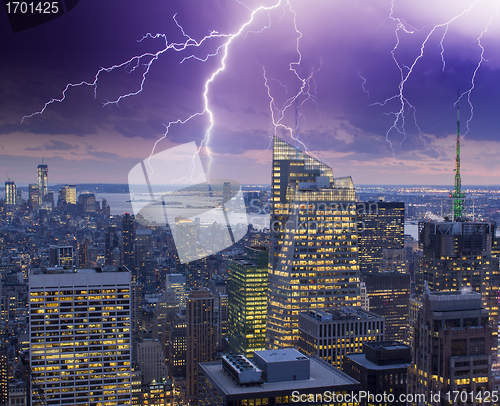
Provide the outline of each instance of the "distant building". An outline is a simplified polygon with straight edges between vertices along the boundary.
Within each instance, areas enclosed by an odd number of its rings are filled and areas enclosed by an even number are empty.
[[[406,329],[408,320],[409,304],[411,284],[410,275],[396,272],[372,272],[361,277],[361,280],[365,283],[370,305],[369,310],[385,318],[385,340],[406,341]]]
[[[175,315],[173,319],[169,330],[168,351],[167,359],[170,375],[177,377],[186,377],[186,369],[187,333],[187,327],[186,316]]]
[[[37,184],[30,184],[29,187],[29,204],[31,209],[33,210],[37,208],[40,204],[40,192]]]
[[[254,351],[265,350],[267,302],[268,258],[268,250],[264,247],[245,247],[245,255],[240,258],[229,261],[228,301],[229,343],[229,348],[231,352],[242,354],[248,357],[252,357]]]
[[[5,204],[10,205],[16,205],[17,196],[16,193],[16,186],[14,182],[9,179],[5,183]]]
[[[49,247],[49,267],[71,267],[76,264],[74,260],[74,251],[73,246],[53,246],[55,245]]]
[[[383,262],[384,254],[385,249],[386,261],[386,266],[388,266],[387,259],[396,255],[401,255],[401,252],[404,248],[404,216],[405,206],[403,202],[368,201],[370,202],[357,202],[356,207],[358,218],[358,231],[359,265],[361,274],[378,271]],[[396,270],[402,272],[401,265],[397,265]],[[391,253],[391,250],[397,250],[396,253]]]
[[[40,164],[37,168],[37,182],[39,193],[39,204],[41,204],[45,202],[45,196],[47,195],[48,189],[48,166],[45,164]]]
[[[113,261],[112,254],[114,249],[119,247],[119,237],[117,227],[114,225],[109,225],[107,229],[105,236],[105,261],[106,265],[113,265]]]
[[[131,332],[130,272],[117,268],[75,269],[50,268],[45,270],[39,269],[32,270],[29,279],[30,327],[30,362],[33,378],[43,391],[47,406],[66,404],[70,405],[97,404],[122,405],[131,403]],[[31,393],[33,405],[37,394]]]
[[[187,340],[186,359],[186,391],[188,398],[196,398],[198,394],[198,363],[203,362],[208,362],[214,360],[215,348],[214,313],[214,297],[208,289],[200,288],[191,288],[187,298],[186,314],[187,328],[186,336]]]
[[[7,405],[9,388],[8,381],[8,361],[7,344],[3,343],[0,346],[0,404]]]
[[[361,309],[361,308],[340,307],[336,308],[305,312],[299,313],[299,336],[298,349],[308,355],[315,355],[337,368],[342,369],[342,361],[345,354],[362,352],[362,346],[364,342],[384,341],[384,318],[376,314]]]
[[[413,352],[413,364],[409,371],[408,388],[409,393],[418,394],[425,394],[430,400],[430,393],[440,391],[442,395],[448,392],[459,391],[479,393],[492,390],[492,354],[491,345],[493,329],[489,324],[488,310],[482,306],[480,293],[462,291],[454,292],[431,292],[427,287],[424,292],[422,307],[418,314],[416,325]],[[467,398],[463,404],[471,405],[476,403]],[[486,402],[480,402],[484,405],[495,403]]]
[[[92,193],[83,193],[78,196],[78,204],[80,213],[85,215],[86,214],[94,214],[96,211],[95,199],[95,195]]]
[[[137,282],[137,276],[135,270],[134,245],[135,237],[134,223],[135,219],[134,216],[129,213],[125,213],[122,217],[122,243],[123,265],[127,267],[132,273],[133,282]]]
[[[356,380],[360,382],[361,390],[369,393],[375,395],[383,396],[385,394],[394,398],[388,402],[383,400],[379,402],[375,396],[370,401],[365,398],[361,399],[360,406],[384,406],[388,404],[393,405],[406,405],[406,401],[400,402],[401,396],[407,395],[407,371],[412,361],[412,353],[411,347],[400,342],[394,341],[384,341],[380,342],[365,342],[363,345],[363,352],[356,354],[346,354],[344,358],[342,370]]]
[[[58,196],[58,206],[64,202],[64,203],[69,204],[75,204],[77,203],[76,194],[76,185],[65,185],[59,189]]]
[[[175,290],[176,296],[180,302],[180,307],[181,309],[186,307],[186,299],[188,294],[187,291],[187,277],[183,274],[166,274],[166,290]]]
[[[321,360],[315,357],[309,358],[295,349],[282,349],[276,350],[255,352],[252,361],[241,355],[224,355],[221,361],[200,363],[199,406],[221,406],[244,405],[264,406],[310,404],[333,404],[341,406],[358,406],[357,402],[350,401],[350,395],[359,392],[359,383],[351,377]],[[349,395],[349,399],[345,402],[337,402],[337,398],[331,397],[341,393]]]
[[[145,339],[137,344],[137,364],[142,373],[142,384],[148,384],[154,381],[159,383],[168,378],[166,363],[163,349],[159,340],[157,339]]]

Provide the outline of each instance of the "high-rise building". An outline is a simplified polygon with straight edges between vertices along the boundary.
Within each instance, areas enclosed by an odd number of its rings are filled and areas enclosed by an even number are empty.
[[[16,186],[14,182],[9,179],[5,183],[5,204],[10,205],[15,205],[17,197],[16,192]]]
[[[160,382],[168,378],[167,370],[164,353],[161,343],[158,339],[145,339],[137,344],[137,364],[142,373],[142,384],[148,384],[153,381]]]
[[[113,265],[113,261],[112,254],[114,249],[119,247],[119,239],[117,227],[114,225],[110,225],[107,229],[105,236],[105,261],[106,265]]]
[[[385,340],[405,341],[407,337],[406,332],[408,318],[411,284],[410,275],[396,272],[387,272],[369,273],[360,278],[365,284],[369,301],[369,310],[385,318]]]
[[[481,222],[433,222],[419,222],[419,246],[424,252],[415,276],[417,298],[422,296],[426,282],[432,292],[445,291],[456,291],[464,288],[468,288],[482,295],[483,304],[489,312],[490,324],[494,329],[492,343],[493,348],[498,348],[499,294],[499,287],[500,283],[498,258],[492,257],[492,245],[495,234],[495,223]]]
[[[8,393],[9,389],[8,380],[8,361],[7,344],[3,342],[0,346],[0,404],[8,404]]]
[[[49,268],[32,270],[29,280],[30,314],[30,362],[33,378],[43,390],[47,405],[85,405],[94,404],[123,405],[131,403],[131,333],[130,272],[120,268],[73,269]]]
[[[154,288],[155,279],[153,259],[152,230],[146,229],[144,230],[136,230],[136,237],[135,258],[136,262],[135,266],[139,280],[146,292],[152,293],[155,289]]]
[[[354,186],[351,177],[334,179],[331,168],[274,136],[271,209],[271,247],[269,257],[268,313],[266,347],[272,349],[292,346],[298,342],[298,314],[303,311],[341,305],[360,306],[358,251],[358,236],[356,226],[356,207]]]
[[[31,209],[33,210],[39,206],[40,204],[40,193],[39,188],[37,184],[29,184],[29,204]]]
[[[49,251],[49,267],[72,267],[75,265],[74,256],[74,250],[73,246],[50,246]]]
[[[223,185],[223,202],[225,203],[230,201],[231,199],[231,182],[224,182]]]
[[[58,198],[58,205],[59,205],[63,202],[67,204],[75,204],[77,203],[76,196],[76,185],[66,185],[59,189]]]
[[[96,211],[95,199],[95,195],[92,193],[83,193],[78,196],[78,202],[79,210],[81,214],[94,214]]]
[[[134,269],[135,269],[134,250],[135,233],[134,224],[135,217],[129,213],[125,213],[122,217],[122,241],[123,265],[127,267],[132,273],[133,277],[133,281],[136,282],[134,278],[135,274]]]
[[[186,368],[187,336],[187,327],[186,316],[178,314],[174,316],[169,329],[168,348],[167,362],[168,364],[170,374],[175,377],[186,377]]]
[[[186,392],[189,399],[196,399],[198,394],[198,362],[213,362],[215,350],[214,313],[214,298],[209,289],[201,288],[191,288],[187,297],[186,319],[187,325],[186,340],[187,338],[186,355]]]
[[[409,370],[408,389],[409,393],[418,394],[425,394],[429,400],[431,393],[441,392],[441,400],[438,404],[449,404],[453,402],[453,398],[446,398],[446,393],[472,392],[476,394],[492,390],[491,368],[492,364],[492,356],[491,345],[493,330],[488,321],[488,310],[482,306],[481,295],[475,292],[460,291],[450,292],[432,292],[426,287],[423,296],[422,307],[418,314],[415,331],[413,354],[413,364]],[[475,405],[476,399],[467,398],[460,399],[463,405]],[[497,404],[496,402],[485,402],[484,396],[480,403],[484,405]]]
[[[180,303],[180,309],[186,308],[186,299],[188,294],[187,291],[187,277],[183,274],[166,274],[166,290],[174,290],[178,299]]]
[[[228,299],[229,335],[229,348],[231,352],[242,354],[248,357],[252,357],[253,351],[265,350],[267,301],[268,259],[268,250],[264,247],[258,246],[256,247],[245,247],[244,256],[229,261]]]
[[[47,165],[42,163],[38,165],[37,170],[37,182],[39,193],[39,204],[43,204],[45,201],[45,196],[47,195],[48,189],[48,167]]]
[[[359,238],[358,242],[359,254],[359,264],[361,274],[379,271],[381,266],[384,262],[384,257],[386,267],[395,265],[394,256],[404,255],[404,237],[404,214],[405,208],[403,202],[368,201],[370,202],[358,202],[357,207]],[[404,272],[405,258],[397,264],[396,270],[400,272]]]
[[[304,312],[299,314],[299,339],[297,348],[306,354],[317,356],[337,368],[342,369],[342,361],[345,354],[362,352],[363,342],[384,341],[384,326],[385,322],[383,317],[373,313],[359,308],[340,307],[335,309],[329,309]]]

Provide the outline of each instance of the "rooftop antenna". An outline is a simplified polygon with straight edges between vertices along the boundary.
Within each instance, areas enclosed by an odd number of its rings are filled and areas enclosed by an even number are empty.
[[[458,90],[457,111],[457,129],[456,148],[455,169],[454,190],[451,195],[452,200],[453,204],[453,221],[460,221],[463,215],[464,209],[464,201],[465,195],[462,191],[461,179],[460,170],[460,124],[459,107],[460,95]]]

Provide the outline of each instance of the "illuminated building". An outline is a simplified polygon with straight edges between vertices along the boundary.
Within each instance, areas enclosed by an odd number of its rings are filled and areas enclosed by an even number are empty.
[[[39,189],[37,184],[30,184],[29,187],[29,203],[30,207],[32,210],[36,208],[40,205],[40,194]]]
[[[308,355],[315,355],[337,368],[342,369],[342,360],[344,355],[348,353],[362,353],[362,344],[365,342],[384,341],[384,318],[376,314],[361,309],[361,308],[340,307],[335,309],[329,309],[304,312],[299,314],[299,334],[298,349]]]
[[[170,406],[172,403],[172,399],[173,395],[172,390],[172,383],[168,382],[151,382],[150,384],[142,386],[141,395],[141,406]]]
[[[408,392],[415,394],[425,394],[429,400],[431,392],[440,392],[442,397],[446,392],[461,391],[479,393],[491,390],[491,372],[492,360],[491,343],[493,330],[488,321],[488,310],[482,306],[480,293],[463,291],[451,292],[430,292],[427,287],[423,295],[422,307],[418,314],[416,325],[413,353],[413,363],[409,370],[408,383]],[[479,404],[487,405],[494,404],[483,400]],[[476,404],[475,400],[463,404]]]
[[[173,319],[169,330],[168,351],[167,361],[170,373],[172,376],[179,377],[186,376],[186,356],[187,344],[186,335],[187,329],[186,316],[182,315],[175,315]]]
[[[123,405],[131,403],[131,331],[130,272],[112,267],[91,269],[69,269],[53,268],[32,270],[29,280],[30,314],[30,362],[33,378],[43,390],[46,400],[46,405],[86,405],[90,404]]]
[[[0,404],[7,404],[8,400],[8,393],[9,389],[8,380],[8,361],[7,346],[4,342],[0,347]]]
[[[353,354],[346,354],[344,357],[342,371],[346,373],[353,378],[360,382],[361,390],[373,394],[390,394],[394,396],[394,402],[386,402],[368,401],[365,399],[360,400],[360,406],[385,406],[388,404],[401,406],[406,405],[406,401],[402,402],[400,396],[407,394],[407,371],[412,361],[412,356],[411,347],[396,341],[385,341],[381,342],[365,342],[363,345],[363,353]]]
[[[297,343],[299,334],[298,323],[299,312],[342,305],[360,306],[358,251],[358,238],[356,226],[356,209],[354,185],[350,177],[333,179],[332,169],[274,136],[273,157],[271,211],[271,246],[269,258],[268,312],[266,342],[266,347],[272,349],[292,346]]]
[[[142,384],[148,384],[152,382],[161,382],[168,377],[164,353],[160,341],[157,339],[145,339],[137,344],[137,364],[142,373]]]
[[[37,182],[39,193],[39,204],[41,204],[45,202],[45,197],[47,196],[48,188],[48,167],[47,165],[42,163],[42,164],[38,165],[37,170]]]
[[[308,358],[294,348],[255,352],[252,361],[239,354],[224,355],[221,361],[200,363],[199,406],[234,406],[238,405],[257,406],[324,404],[334,404],[340,406],[358,406],[359,402],[351,400],[350,395],[358,392],[360,387],[358,382],[338,369],[332,367],[322,360],[315,357]],[[331,399],[336,394],[348,394],[350,398],[343,402],[340,398]],[[312,400],[300,399],[300,395],[313,396]]]
[[[166,274],[166,290],[175,290],[176,296],[180,302],[180,308],[182,309],[186,307],[187,290],[186,286],[187,280],[186,276],[182,274]]]
[[[394,266],[394,259],[390,263],[390,258],[399,255],[405,255],[399,250],[404,250],[404,202],[398,202],[370,201],[368,202],[358,202],[357,206],[359,237],[358,241],[359,255],[359,263],[361,274],[372,272],[377,272],[384,261],[384,255],[386,259],[386,266]],[[396,269],[400,272],[405,272],[405,257]],[[390,252],[397,249],[396,253]]]
[[[135,233],[134,224],[135,217],[129,213],[125,213],[122,217],[122,240],[123,248],[122,246],[123,258],[123,265],[127,267],[132,273],[132,278],[133,282],[137,282],[137,278],[134,269],[135,269],[134,250]]]
[[[242,354],[248,357],[252,357],[253,351],[265,350],[267,301],[268,259],[268,250],[264,247],[258,246],[256,247],[245,247],[243,257],[231,260],[229,264],[228,298],[229,348],[231,352]]]
[[[409,274],[404,274],[397,272],[381,272],[377,273],[372,273],[362,276],[361,280],[365,283],[370,305],[369,310],[385,318],[385,340],[405,341],[407,337],[406,334],[409,306],[411,280]]]
[[[50,267],[71,267],[75,265],[73,247],[71,246],[50,246],[49,251],[49,263]]]
[[[419,227],[419,246],[423,251],[423,256],[416,271],[415,283],[417,298],[423,294],[425,282],[432,292],[445,291],[456,291],[464,288],[468,288],[482,295],[483,304],[489,312],[490,324],[494,329],[492,343],[495,353],[498,346],[498,335],[499,305],[498,300],[500,280],[498,258],[494,258],[492,254],[492,245],[495,234],[495,228],[494,223],[482,222],[420,222]]]
[[[17,198],[16,191],[16,186],[14,182],[9,179],[5,183],[5,204],[10,205],[15,205],[16,203]]]
[[[58,205],[63,202],[67,204],[75,204],[77,203],[76,196],[76,185],[66,185],[59,189],[58,196]]]
[[[196,399],[198,394],[198,363],[212,361],[215,353],[214,309],[214,298],[209,289],[199,288],[191,288],[187,297],[186,310],[186,320],[187,324],[186,333],[186,393],[189,399]]]

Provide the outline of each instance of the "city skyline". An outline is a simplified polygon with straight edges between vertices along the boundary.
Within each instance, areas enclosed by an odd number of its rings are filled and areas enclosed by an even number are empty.
[[[0,90],[0,171],[17,184],[33,183],[32,168],[44,161],[51,169],[51,183],[125,183],[129,169],[149,156],[169,121],[185,119],[203,110],[204,84],[221,64],[221,56],[202,62],[193,58],[180,62],[191,55],[202,59],[222,46],[224,38],[207,40],[201,48],[161,53],[151,65],[140,94],[103,107],[106,102],[140,90],[144,64],[150,59],[132,59],[128,67],[100,75],[95,99],[92,86],[70,87],[63,102],[50,104],[44,113],[22,121],[23,117],[39,111],[51,99],[61,97],[67,83],[91,82],[99,68],[120,64],[144,52],[157,53],[166,45],[161,37],[140,39],[146,34],[166,33],[168,41],[185,42],[180,26],[198,42],[213,29],[222,34],[237,33],[259,6],[279,5],[268,13],[261,10],[229,47],[225,69],[211,82],[207,96],[215,119],[209,142],[212,160],[208,177],[221,178],[230,171],[241,185],[269,183],[268,167],[273,156],[269,144],[273,133],[269,93],[281,106],[301,84],[290,69],[290,63],[303,79],[314,73],[308,84],[312,97],[299,96],[300,150],[309,149],[314,156],[332,167],[336,177],[352,175],[354,184],[453,184],[453,166],[457,91],[469,93],[474,110],[472,119],[467,93],[460,101],[462,124],[462,179],[464,185],[500,185],[500,172],[496,157],[500,152],[494,113],[500,106],[500,98],[497,93],[500,62],[499,2],[487,0],[466,1],[436,5],[427,0],[411,6],[400,1],[379,1],[369,6],[359,0],[345,4],[319,1],[312,7],[280,0],[242,3],[228,0],[207,5],[196,0],[185,3],[150,2],[129,4],[85,2],[61,17],[38,27],[15,33],[10,32],[6,13],[1,13]],[[210,123],[207,112],[182,125],[172,125],[167,137],[156,145],[155,153],[193,140],[200,144]],[[390,129],[399,108],[398,84],[412,69],[404,88],[405,133]],[[295,130],[295,107],[292,103],[282,122]],[[293,144],[289,133],[278,128],[276,135]],[[205,147],[201,156],[206,169],[210,166]],[[429,34],[421,57],[420,46]]]

